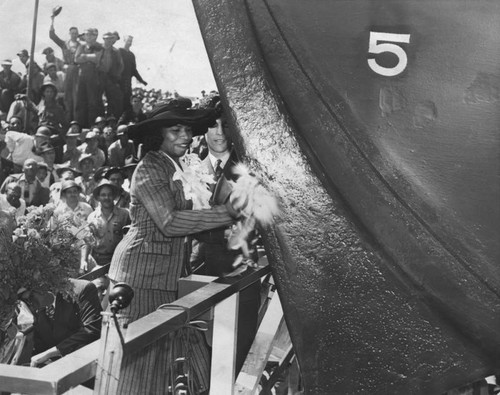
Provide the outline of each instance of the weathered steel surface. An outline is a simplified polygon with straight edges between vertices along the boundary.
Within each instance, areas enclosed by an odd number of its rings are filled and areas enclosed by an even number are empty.
[[[193,0],[219,89],[227,105],[232,108],[237,147],[279,197],[283,211],[275,227],[266,234],[266,241],[290,333],[298,356],[307,394],[437,394],[480,377],[498,368],[500,351],[499,244],[500,153],[498,107],[499,100],[500,4],[491,1],[291,0]],[[384,75],[399,64],[395,54],[374,55],[378,45],[398,38],[409,42],[396,42],[409,59],[400,74]],[[384,40],[369,44],[375,33],[385,33]],[[369,57],[388,71],[367,64]]]

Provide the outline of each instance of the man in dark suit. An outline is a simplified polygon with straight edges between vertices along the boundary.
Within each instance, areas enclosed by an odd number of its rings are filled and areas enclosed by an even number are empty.
[[[208,167],[209,173],[214,175],[216,182],[211,200],[212,204],[224,204],[228,199],[230,192],[227,181],[233,177],[231,170],[238,160],[227,133],[226,119],[221,106],[220,100],[217,95],[212,101],[211,106],[215,107],[218,115],[215,126],[209,128],[205,135],[206,142],[208,147],[208,155],[202,162]],[[198,248],[198,253],[194,261],[195,265],[204,264],[198,274],[221,277],[225,276],[234,270],[233,264],[242,251],[227,249],[227,234],[231,229],[227,227],[221,227],[216,229],[199,233],[195,236],[199,243]],[[236,363],[236,375],[240,371],[255,336],[257,329],[258,312],[260,305],[260,284],[258,281],[240,292],[239,306]],[[228,281],[236,281],[247,273],[243,273],[236,276],[228,277]]]
[[[100,314],[102,310],[96,286],[91,282],[84,280],[72,279],[74,298],[64,298],[62,294],[53,295],[47,293],[34,295],[33,299],[36,300],[37,308],[35,314],[34,337],[34,355],[31,359],[31,366],[38,366],[54,358],[64,356],[100,338],[102,318]]]
[[[0,189],[0,193],[5,193],[7,184],[14,182],[21,186],[22,196],[26,203],[26,206],[39,206],[47,204],[50,198],[50,192],[48,188],[44,188],[36,177],[38,170],[38,164],[36,160],[31,158],[25,160],[23,167],[23,173],[10,175],[4,181]]]

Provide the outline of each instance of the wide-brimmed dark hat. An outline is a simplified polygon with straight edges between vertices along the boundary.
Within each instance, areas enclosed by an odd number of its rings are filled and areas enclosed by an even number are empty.
[[[95,171],[93,177],[94,181],[98,182],[105,177],[106,177],[106,173],[109,169],[111,167],[107,166],[102,166]]]
[[[104,177],[94,189],[92,193],[94,198],[94,199],[98,200],[98,197],[100,192],[102,188],[106,186],[110,188],[112,190],[114,198],[118,196],[120,192],[120,189],[115,185],[105,178]]]
[[[180,124],[192,127],[193,136],[202,135],[207,131],[207,128],[214,125],[216,121],[216,112],[212,109],[196,109],[186,108],[184,103],[175,99],[171,101],[158,106],[150,112],[148,119],[133,125],[129,125],[128,133],[129,137],[138,143],[142,143],[144,137],[153,133],[158,133],[162,127],[170,127]]]
[[[125,177],[125,175],[123,173],[123,168],[119,167],[110,167],[106,172],[104,176],[105,176],[105,178],[109,179],[109,177],[113,174],[117,173],[121,174],[124,179]]]

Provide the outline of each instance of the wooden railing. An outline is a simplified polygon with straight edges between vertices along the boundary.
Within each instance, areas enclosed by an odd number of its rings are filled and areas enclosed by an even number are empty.
[[[93,393],[110,395],[116,393],[116,388],[122,356],[139,350],[169,333],[178,329],[185,325],[187,319],[193,319],[213,308],[213,320],[214,342],[212,346],[211,394],[232,394],[235,386],[234,378],[235,352],[230,345],[235,345],[238,300],[240,291],[270,273],[270,269],[267,265],[258,268],[253,272],[233,283],[226,279],[220,278],[175,301],[175,305],[182,306],[182,309],[166,309],[158,310],[130,324],[127,329],[123,328],[124,342],[122,347],[112,320],[105,313],[101,339],[42,368],[37,368],[0,364],[0,391],[6,391],[27,394],[62,394],[75,387],[79,388],[77,393],[92,393],[92,390],[84,388],[78,385],[96,377],[96,382]],[[221,346],[217,342],[219,332],[224,332],[224,342]],[[94,273],[92,277],[100,273]]]

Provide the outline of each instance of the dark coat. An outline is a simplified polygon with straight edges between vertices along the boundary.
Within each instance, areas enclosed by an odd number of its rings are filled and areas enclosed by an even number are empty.
[[[56,346],[63,356],[68,354],[100,338],[102,318],[100,314],[102,310],[98,295],[96,286],[91,282],[84,280],[71,280],[74,286],[73,290],[75,295],[74,300],[67,300],[60,294],[56,295],[55,314],[53,319],[48,318],[43,309],[35,314],[34,336],[35,340],[34,353],[37,354]]]

